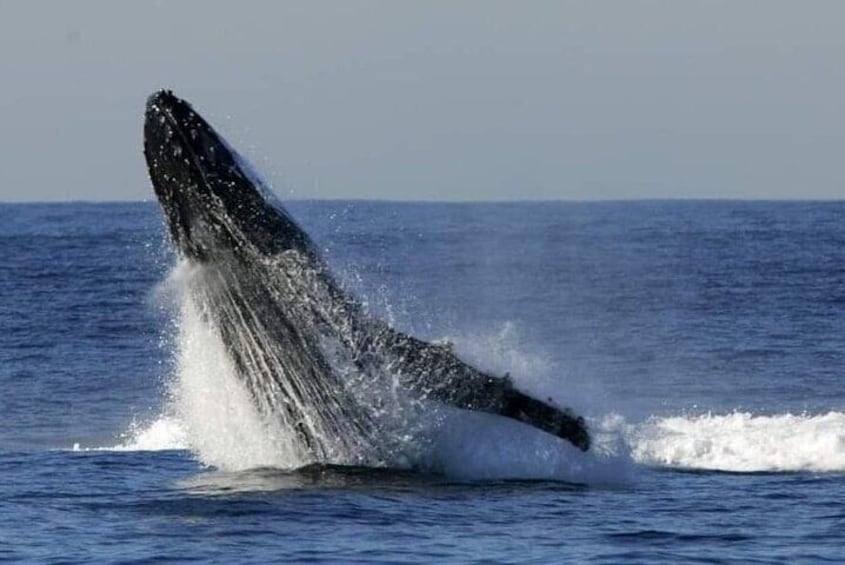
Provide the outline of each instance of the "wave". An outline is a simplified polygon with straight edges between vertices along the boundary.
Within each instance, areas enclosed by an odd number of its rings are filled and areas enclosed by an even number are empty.
[[[664,467],[741,472],[790,472],[799,471],[828,472],[845,471],[845,412],[831,411],[825,414],[794,414],[756,415],[746,412],[736,412],[722,415],[714,414],[652,418],[640,425],[631,427],[628,432],[633,458],[639,463]]]

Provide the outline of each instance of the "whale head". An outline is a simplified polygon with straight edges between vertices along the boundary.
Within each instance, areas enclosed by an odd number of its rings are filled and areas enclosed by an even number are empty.
[[[154,190],[165,214],[170,233],[179,253],[186,258],[202,262],[248,250],[269,255],[292,249],[310,253],[313,247],[307,235],[276,202],[243,158],[187,103],[166,90],[160,90],[151,95],[147,101],[144,128],[144,152]]]

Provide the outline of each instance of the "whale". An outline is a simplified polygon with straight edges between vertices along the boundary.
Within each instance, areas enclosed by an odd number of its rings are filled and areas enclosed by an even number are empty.
[[[400,331],[378,317],[335,277],[314,242],[257,175],[252,167],[191,105],[168,90],[158,90],[147,99],[144,122],[144,153],[152,187],[160,205],[175,254],[201,273],[191,278],[189,293],[202,317],[224,345],[230,365],[258,412],[290,432],[299,453],[307,461],[322,463],[370,463],[388,460],[381,452],[384,412],[404,405],[389,400],[400,396],[418,405],[443,405],[460,410],[483,412],[515,420],[557,437],[586,452],[592,441],[584,418],[550,398],[536,398],[518,389],[510,376],[487,373],[460,359],[449,344],[427,342]]]

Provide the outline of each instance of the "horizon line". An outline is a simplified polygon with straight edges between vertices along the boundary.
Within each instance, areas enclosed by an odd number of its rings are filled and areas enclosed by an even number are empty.
[[[746,197],[645,197],[623,198],[532,198],[472,199],[406,199],[351,197],[347,198],[325,197],[292,197],[283,199],[276,195],[283,204],[289,202],[345,202],[403,204],[504,204],[559,203],[582,204],[621,203],[692,202],[781,203],[836,203],[845,202],[845,197],[831,198],[811,197],[807,198],[779,197],[752,198]],[[95,204],[110,205],[156,203],[155,197],[147,199],[111,199],[97,200],[89,199],[49,200],[0,200],[0,205],[50,205]]]

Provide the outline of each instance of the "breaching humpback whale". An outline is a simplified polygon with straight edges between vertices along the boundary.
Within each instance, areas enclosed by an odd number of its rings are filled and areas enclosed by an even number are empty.
[[[385,378],[410,398],[434,401],[462,409],[481,411],[512,418],[564,439],[586,452],[591,441],[583,418],[566,409],[526,395],[513,386],[509,377],[489,375],[460,360],[448,346],[428,343],[398,331],[371,314],[335,280],[308,235],[262,185],[245,161],[189,104],[165,90],[154,93],[147,101],[144,129],[144,151],[153,188],[163,210],[177,254],[203,272],[191,289],[191,297],[224,343],[233,368],[264,417],[279,418],[297,439],[298,449],[313,462],[353,461],[374,442],[378,431],[377,410],[355,388]]]

